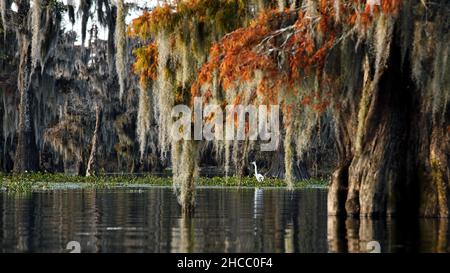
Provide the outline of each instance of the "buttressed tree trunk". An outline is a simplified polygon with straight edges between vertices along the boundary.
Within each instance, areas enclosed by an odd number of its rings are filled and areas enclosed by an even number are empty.
[[[383,16],[375,22],[373,37],[375,50],[359,49],[351,58],[362,63],[359,67],[345,62],[343,54],[340,59],[342,70],[346,69],[360,74],[356,88],[343,88],[342,107],[336,112],[338,145],[340,153],[340,164],[333,174],[328,197],[328,214],[333,215],[341,215],[367,217],[386,216],[421,216],[448,217],[449,202],[450,124],[450,110],[449,99],[450,89],[448,57],[450,41],[448,32],[449,26],[448,12],[450,8],[449,1],[442,1],[438,4],[425,7],[418,1],[407,2],[416,4],[405,5],[399,15],[395,17]],[[346,49],[354,48],[354,44],[350,42]]]
[[[31,36],[28,27],[28,14],[30,9],[28,1],[23,0],[18,2],[18,18],[17,35],[20,59],[18,70],[18,90],[20,94],[19,115],[18,139],[14,163],[14,172],[36,171],[39,167],[38,153],[35,140],[33,116],[32,111],[33,100],[31,80],[33,76],[31,64]]]

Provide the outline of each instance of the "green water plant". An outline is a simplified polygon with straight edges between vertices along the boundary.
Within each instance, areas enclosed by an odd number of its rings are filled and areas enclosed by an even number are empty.
[[[30,192],[34,190],[45,190],[57,188],[70,189],[72,185],[79,187],[86,188],[105,189],[117,187],[144,186],[163,186],[167,187],[172,186],[172,177],[161,177],[150,174],[146,175],[133,175],[129,174],[119,175],[103,175],[87,177],[71,175],[59,173],[25,173],[23,174],[0,174],[0,189],[10,192],[17,193]],[[199,177],[197,186],[202,187],[286,187],[286,181],[281,179],[276,179],[268,178],[261,182],[257,182],[254,177],[241,177],[233,176],[231,177]],[[327,187],[328,181],[324,179],[312,179],[303,181],[294,181],[294,188]]]

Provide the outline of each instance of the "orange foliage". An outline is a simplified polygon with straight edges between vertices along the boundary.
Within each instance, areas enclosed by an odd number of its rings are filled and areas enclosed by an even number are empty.
[[[140,76],[141,83],[147,83],[149,79],[156,80],[157,76],[158,58],[158,51],[156,43],[151,43],[146,46],[135,49],[133,52],[136,58],[136,60],[133,66],[133,71]]]
[[[203,95],[203,100],[205,104],[213,97],[210,87],[214,79],[213,75],[217,73],[219,85],[225,92],[238,86],[243,83],[255,80],[255,71],[261,71],[263,75],[255,90],[247,90],[254,92],[251,97],[254,103],[258,97],[264,104],[279,103],[281,89],[285,91],[282,95],[293,96],[297,95],[295,88],[304,78],[317,75],[321,77],[326,59],[331,49],[335,46],[337,38],[343,35],[343,30],[357,26],[364,31],[373,23],[375,18],[381,13],[396,14],[401,7],[402,0],[381,0],[381,6],[369,6],[366,0],[349,0],[340,2],[339,21],[336,20],[336,13],[333,0],[319,0],[317,8],[319,18],[313,18],[305,13],[302,9],[294,10],[287,9],[283,11],[269,9],[261,12],[251,23],[248,27],[240,28],[226,35],[218,42],[213,44],[210,49],[208,61],[201,67],[197,80],[191,85],[191,96],[195,97]],[[190,0],[181,2],[175,8],[165,5],[158,7],[134,20],[130,29],[130,35],[134,36],[146,41],[151,39],[150,33],[162,27],[168,29],[179,14],[197,14],[200,21],[208,14],[206,0]],[[140,75],[142,81],[146,77],[152,79],[156,79],[157,53],[157,47],[152,43],[146,47],[135,51],[136,59],[134,70]],[[311,94],[303,97],[301,104],[310,106],[317,111],[324,111],[330,102],[318,94]],[[237,105],[243,96],[239,93],[232,103]],[[290,103],[285,110],[290,112],[293,107]],[[208,87],[202,95],[201,87]],[[280,61],[280,56],[284,56],[283,61]]]
[[[384,13],[397,13],[401,7],[402,3],[402,0],[381,0],[381,4],[382,10]]]
[[[157,32],[157,28],[165,26],[170,22],[173,13],[172,9],[169,5],[165,4],[165,5],[155,7],[151,12],[146,11],[140,16],[132,21],[129,30],[129,35],[132,37],[137,37],[143,40],[147,40],[151,38],[151,34]]]
[[[213,79],[212,76],[214,71],[218,72],[222,88],[226,91],[245,81],[253,80],[255,71],[264,71],[266,75],[270,75],[273,82],[281,76],[275,63],[270,56],[256,52],[254,49],[270,32],[273,25],[276,25],[280,12],[273,10],[268,10],[263,12],[246,28],[241,28],[225,36],[220,42],[213,45],[210,51],[209,60],[201,69],[199,74],[197,83],[192,86],[192,95],[197,96],[199,92],[198,88],[205,84],[211,83]],[[268,84],[269,78],[264,76],[261,83],[258,87],[258,93],[266,95],[265,93],[271,91],[274,86]],[[238,104],[235,99],[234,104]]]
[[[368,5],[366,0],[357,0],[341,1],[340,11],[341,23],[337,23],[335,19],[336,14],[333,1],[325,0],[320,0],[318,7],[319,18],[312,18],[306,15],[301,9],[295,12],[296,20],[293,26],[293,34],[280,47],[276,32],[283,28],[282,24],[288,16],[292,16],[293,12],[288,9],[284,11],[267,10],[262,12],[248,27],[239,29],[225,36],[220,42],[213,45],[210,51],[209,61],[201,69],[197,81],[192,87],[191,92],[194,97],[200,94],[199,88],[204,85],[212,83],[214,71],[218,72],[220,84],[225,91],[238,85],[245,81],[251,81],[255,76],[255,71],[260,70],[264,75],[256,90],[257,97],[262,98],[264,103],[277,101],[279,91],[283,88],[292,91],[295,84],[300,83],[304,77],[315,75],[321,75],[328,54],[336,42],[337,35],[342,35],[342,29],[360,24],[366,29],[380,12],[396,14],[401,6],[401,0],[381,0],[381,7]],[[310,105],[317,111],[324,111],[330,102],[316,93],[314,96],[305,96],[301,102],[304,105]],[[286,53],[288,69],[278,62],[278,52]],[[265,43],[271,50],[261,50],[261,43]],[[317,39],[319,33],[321,39]],[[291,95],[296,95],[295,91]],[[289,107],[284,110],[289,111]]]
[[[303,76],[316,70],[322,70],[326,56],[335,41],[334,24],[331,19],[334,13],[329,1],[322,0],[320,10],[323,19],[316,28],[324,34],[324,41],[320,44],[316,44],[314,31],[311,27],[312,21],[301,11],[295,14],[297,19],[292,28],[294,33],[285,43],[284,48],[279,48],[274,37],[267,39],[271,35],[278,30],[286,17],[292,16],[293,12],[289,10],[281,12],[274,10],[267,10],[261,13],[248,27],[239,29],[225,36],[220,42],[213,45],[210,51],[209,61],[201,69],[197,81],[192,87],[191,92],[192,96],[198,96],[200,86],[212,83],[214,71],[218,72],[221,86],[225,91],[246,81],[250,81],[255,78],[255,71],[262,71],[264,76],[258,84],[254,98],[259,97],[265,104],[277,103],[279,90],[288,83],[290,88],[296,83],[301,81]],[[289,69],[286,71],[280,70],[277,54],[266,50],[261,50],[260,46],[267,46],[271,49],[287,52]],[[293,87],[286,90],[293,90]]]

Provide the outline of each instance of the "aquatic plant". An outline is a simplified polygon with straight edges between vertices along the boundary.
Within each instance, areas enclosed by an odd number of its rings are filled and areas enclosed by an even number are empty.
[[[69,188],[74,187],[103,189],[106,188],[122,187],[141,186],[165,186],[169,187],[173,185],[172,177],[164,177],[154,176],[150,174],[146,175],[123,175],[107,176],[103,175],[91,176],[78,176],[59,173],[25,173],[18,175],[12,175],[4,174],[0,176],[0,190],[5,190],[11,193],[24,193],[31,192],[35,190],[51,190],[57,188]],[[285,180],[268,178],[261,182],[257,182],[251,177],[241,177],[231,176],[227,178],[221,177],[199,177],[196,181],[196,185],[200,187],[256,187],[279,188],[287,187]],[[310,188],[325,187],[330,183],[326,180],[313,179],[309,180],[305,180],[295,185],[295,188]],[[190,193],[185,192],[183,197],[188,198]]]

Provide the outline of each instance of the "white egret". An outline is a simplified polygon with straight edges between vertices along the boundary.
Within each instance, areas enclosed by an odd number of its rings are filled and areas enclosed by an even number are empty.
[[[258,182],[263,182],[264,180],[264,176],[261,174],[257,172],[257,166],[255,161],[253,161],[252,164],[254,165],[255,169],[255,176]]]

